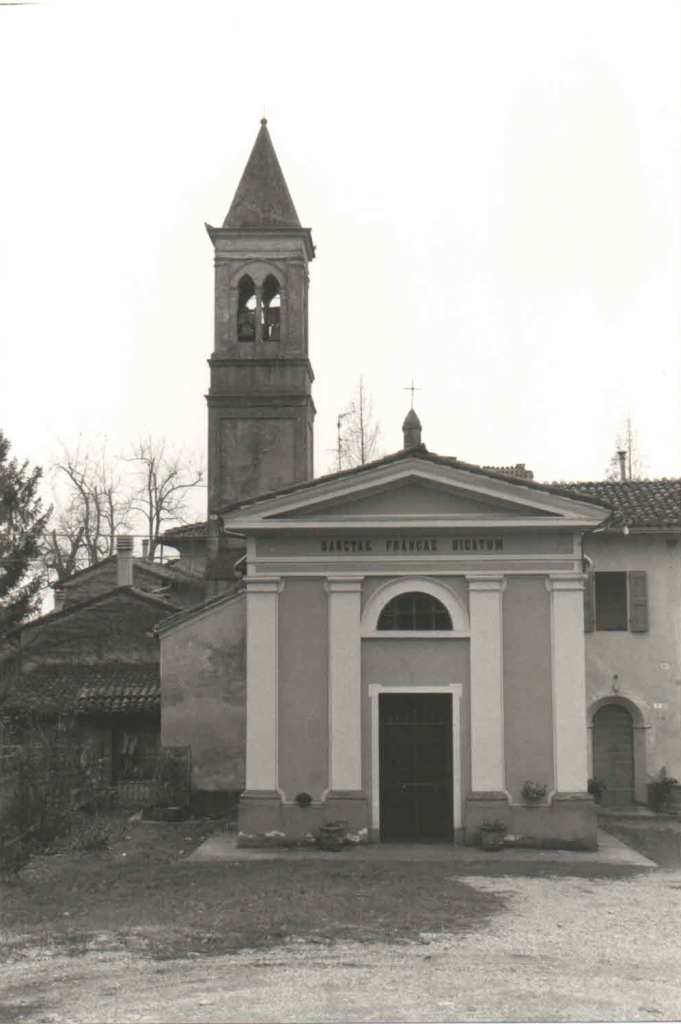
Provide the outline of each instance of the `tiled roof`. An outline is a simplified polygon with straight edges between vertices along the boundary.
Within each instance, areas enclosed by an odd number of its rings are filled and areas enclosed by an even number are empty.
[[[135,559],[133,562],[133,570],[139,570],[169,581],[179,581],[184,582],[202,580],[202,576],[188,569],[180,567],[173,562],[160,564],[142,559]]]
[[[351,478],[408,459],[418,458],[436,465],[447,466],[488,478],[506,481],[513,479],[518,485],[541,492],[553,494],[560,497],[577,499],[577,495],[567,490],[567,485],[560,484],[540,483],[526,477],[519,479],[519,474],[512,469],[500,470],[469,463],[452,456],[443,456],[428,450],[426,445],[422,444],[408,449],[403,449],[373,461],[357,466],[327,474],[307,481],[297,482],[267,493],[256,495],[241,502],[234,502],[220,509],[221,513],[249,507],[262,501],[302,491],[323,483]],[[601,504],[600,499],[583,496],[582,499],[597,505]]]
[[[572,494],[575,498],[595,501],[612,509],[614,514],[608,526],[661,529],[681,529],[681,478],[664,478],[653,480],[601,481],[560,483],[555,485]]]
[[[188,524],[166,530],[163,535],[163,540],[172,546],[172,537],[203,537],[207,534],[208,524],[205,520],[197,523]]]
[[[185,582],[189,579],[201,578],[190,570],[177,566],[174,561],[163,564],[139,557],[133,557],[133,580],[138,570],[163,580]],[[115,566],[117,556],[114,554],[91,566],[81,569],[65,580],[52,584],[68,591],[73,584],[79,583],[84,576],[95,574],[107,566]],[[181,531],[183,527],[175,528]]]
[[[497,479],[514,479],[523,486],[577,500],[587,501],[612,510],[613,515],[607,526],[618,528],[626,524],[631,527],[659,529],[681,529],[681,478],[634,481],[599,481],[542,483],[534,480],[532,473],[521,464],[511,467],[483,467],[429,452],[423,444],[417,448],[399,451],[375,461],[306,481],[295,483],[276,491],[265,493],[225,507],[222,511],[229,511],[273,497],[294,493],[327,481],[352,477],[410,457],[422,458],[433,463],[450,466]],[[171,544],[173,537],[195,537],[206,536],[207,522],[201,522],[167,531],[166,536]]]
[[[178,603],[173,602],[163,595],[141,590],[134,587],[118,587],[82,601],[72,603],[60,611],[55,610],[15,626],[7,635],[11,637],[19,634],[23,631],[34,629],[79,615],[98,605],[102,606],[108,603],[132,601],[172,613],[179,610]]]
[[[43,666],[13,680],[6,699],[0,706],[0,710],[51,713],[106,713],[157,712],[160,707],[159,663],[145,664],[112,663],[93,665],[63,665]]]
[[[525,463],[519,463],[514,466],[505,467],[483,466],[482,469],[495,473],[530,481],[534,479],[534,475],[533,471],[526,469]]]

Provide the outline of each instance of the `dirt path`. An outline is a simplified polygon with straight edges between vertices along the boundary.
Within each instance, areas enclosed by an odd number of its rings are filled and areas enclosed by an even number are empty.
[[[406,945],[314,944],[293,942],[265,952],[247,951],[227,956],[160,961],[115,948],[110,935],[102,934],[85,956],[52,955],[48,941],[34,946],[31,956],[4,965],[0,1017],[3,1022],[111,1022],[326,1021],[381,1020],[430,1021],[467,1020],[674,1019],[681,1017],[681,871],[655,871],[627,879],[493,877],[467,876],[464,881],[478,891],[504,896],[506,908],[479,929],[453,937],[423,937],[423,941]]]

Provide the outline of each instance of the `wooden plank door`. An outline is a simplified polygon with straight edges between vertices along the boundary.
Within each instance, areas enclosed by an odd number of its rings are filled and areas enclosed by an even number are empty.
[[[381,839],[386,840],[419,841],[451,839],[453,834],[452,725],[451,695],[445,694],[406,694],[381,694],[379,700],[379,742]]]
[[[634,803],[634,767],[633,724],[631,716],[625,707],[614,703],[604,705],[595,714],[593,720],[593,777],[606,785],[601,801],[602,806],[623,807]]]

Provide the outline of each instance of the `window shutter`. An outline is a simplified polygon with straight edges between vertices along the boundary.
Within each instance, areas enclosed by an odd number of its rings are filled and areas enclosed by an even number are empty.
[[[584,593],[584,628],[585,632],[593,632],[595,627],[595,575],[593,571],[587,571],[585,576]]]
[[[648,632],[648,608],[647,575],[646,571],[630,571],[628,575],[629,587],[629,611],[630,631],[635,632]]]

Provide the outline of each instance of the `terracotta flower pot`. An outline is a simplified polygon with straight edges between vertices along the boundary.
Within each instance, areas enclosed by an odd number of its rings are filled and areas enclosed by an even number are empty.
[[[480,844],[482,849],[489,851],[503,849],[504,843],[505,833],[497,830],[480,829]]]
[[[347,825],[340,823],[335,824],[321,825],[318,832],[318,842],[320,849],[327,851],[337,852],[341,850],[344,845],[347,834]]]

